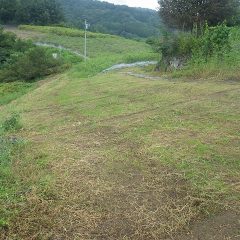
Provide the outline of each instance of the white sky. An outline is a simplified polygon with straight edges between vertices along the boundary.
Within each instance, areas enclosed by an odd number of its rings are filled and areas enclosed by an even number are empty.
[[[125,5],[127,5],[131,7],[139,7],[146,8],[157,9],[159,5],[158,4],[158,0],[101,0],[99,1],[104,1],[116,4]]]

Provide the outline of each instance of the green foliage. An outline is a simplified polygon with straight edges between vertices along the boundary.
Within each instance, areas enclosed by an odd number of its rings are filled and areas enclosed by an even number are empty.
[[[201,78],[205,79],[211,77],[218,76],[218,79],[225,79],[236,82],[240,80],[240,75],[238,70],[240,66],[240,49],[239,47],[240,31],[239,27],[230,28],[222,26],[219,26],[214,28],[209,28],[205,33],[199,40],[198,44],[194,49],[192,56],[185,67],[179,70],[174,72],[174,77],[182,77],[180,76],[195,78]]]
[[[5,66],[0,77],[0,82],[10,82],[18,80],[23,80],[29,82],[33,81],[44,76],[52,74],[61,71],[60,67],[64,64],[63,63],[62,59],[54,59],[52,55],[45,48],[41,47],[35,47],[30,49],[24,54],[18,55],[12,63]]]
[[[51,0],[0,0],[0,22],[7,23],[12,23],[41,24],[43,25],[59,23],[63,20],[63,16],[60,8],[56,0]]]
[[[15,35],[11,33],[7,32],[4,32],[2,28],[0,28],[0,68],[4,66],[2,65],[6,62],[10,60],[12,54],[16,54],[15,55],[25,52],[28,49],[34,45],[29,41],[24,41],[17,39]]]
[[[24,41],[17,39],[15,35],[10,33],[5,33],[1,28],[0,30],[0,82],[11,82],[15,81],[22,80],[29,82],[33,81],[44,76],[49,75],[61,71],[67,67],[74,62],[78,62],[82,59],[62,51],[61,54],[58,54],[59,51],[54,51],[50,49],[42,47],[37,47],[30,42]],[[59,57],[55,58],[53,57],[53,53],[57,53]]]
[[[13,113],[12,115],[3,122],[2,127],[3,131],[7,132],[10,131],[14,131],[18,130],[22,127],[20,123],[20,118],[19,114]]]
[[[19,82],[14,82],[10,83],[0,83],[0,105],[3,105],[7,104],[12,101],[25,94],[29,91],[34,88],[35,84],[31,83]]]
[[[190,34],[185,34],[181,33],[176,35],[174,34],[167,34],[161,38],[160,47],[161,48],[159,48],[164,58],[181,57],[188,57],[192,54],[192,50],[195,44],[196,40],[194,36]]]
[[[225,25],[226,24],[222,24],[215,27],[210,27],[206,25],[202,35],[198,35],[193,33],[185,33],[183,32],[175,34],[167,33],[161,38],[159,42],[151,42],[154,46],[156,51],[157,51],[161,54],[162,58],[160,65],[163,64],[166,68],[170,65],[170,61],[174,58],[180,59],[184,61],[184,63],[189,62],[193,62],[197,63],[202,62],[208,62],[211,58],[215,58],[221,60],[224,58],[224,54],[231,50],[230,41],[230,28]]]
[[[167,32],[159,39],[161,40],[154,40],[148,41],[149,44],[153,46],[154,50],[160,54],[161,55],[161,59],[158,67],[165,71],[167,70],[170,65],[170,62],[175,58],[179,59],[182,63],[183,64],[187,62],[191,57],[196,45],[197,45],[197,38],[193,35],[189,33],[181,33],[175,34]]]
[[[206,25],[203,35],[198,38],[197,39],[197,43],[194,47],[194,54],[197,55],[193,57],[197,58],[195,57],[201,57],[207,61],[209,58],[216,54],[219,56],[221,56],[228,51],[230,51],[230,31],[231,29],[224,24],[222,24],[215,27],[210,27]]]
[[[17,8],[17,0],[0,0],[0,22],[6,23],[10,23],[14,21]]]
[[[3,219],[0,218],[0,230],[1,228],[4,229],[8,228],[8,224],[9,225],[7,221]]]
[[[224,21],[227,20],[227,23],[231,25],[234,24],[239,23],[239,12],[240,4],[238,0],[223,0],[219,1],[213,0],[198,1],[194,0],[159,0],[160,8],[159,13],[165,24],[172,28],[177,28],[180,30],[192,30],[196,25],[199,30],[206,22],[211,26],[215,26]]]

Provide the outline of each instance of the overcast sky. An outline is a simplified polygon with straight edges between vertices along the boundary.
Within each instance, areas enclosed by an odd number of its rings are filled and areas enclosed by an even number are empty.
[[[118,4],[127,5],[131,7],[139,7],[146,8],[157,9],[158,5],[158,0],[100,0],[103,1],[109,2],[111,3]]]

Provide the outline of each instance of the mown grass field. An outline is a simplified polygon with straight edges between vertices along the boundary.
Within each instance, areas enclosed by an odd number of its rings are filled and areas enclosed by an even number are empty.
[[[14,153],[9,170],[14,178],[13,190],[2,195],[2,211],[4,215],[0,238],[21,239],[180,239],[238,239],[239,235],[240,186],[239,181],[240,176],[239,111],[240,107],[239,96],[240,85],[238,80],[215,77],[191,80],[183,78],[160,77],[154,80],[135,76],[129,76],[129,72],[141,72],[148,76],[153,73],[137,69],[123,70],[110,73],[95,74],[113,62],[123,61],[133,51],[149,47],[141,43],[135,42],[130,51],[132,41],[126,40],[128,47],[117,45],[121,52],[115,54],[105,63],[105,54],[97,56],[84,67],[83,63],[74,66],[70,71],[47,79],[37,88],[11,103],[0,106],[0,122],[4,122],[5,118],[14,112],[20,114],[23,128],[19,131],[9,132],[7,136],[14,136],[24,140],[24,147]],[[45,39],[59,39],[54,35],[40,36]],[[67,47],[74,43],[61,37],[61,41],[66,41]],[[89,67],[96,60],[96,69]]]

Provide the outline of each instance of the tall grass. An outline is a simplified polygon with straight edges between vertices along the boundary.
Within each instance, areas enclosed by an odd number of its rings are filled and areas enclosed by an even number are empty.
[[[182,77],[201,78],[216,77],[220,79],[227,79],[236,81],[240,81],[240,74],[239,70],[240,66],[240,27],[233,27],[231,28],[225,27],[229,33],[228,37],[227,42],[223,43],[223,46],[219,48],[212,46],[207,42],[207,47],[202,45],[206,44],[202,41],[205,40],[203,35],[203,40],[199,41],[199,45],[198,49],[194,49],[191,57],[183,68],[179,70],[175,70],[172,74],[173,77]],[[207,53],[203,54],[203,51],[208,47],[208,51],[211,51],[211,54]],[[211,37],[216,37],[215,41],[218,41],[217,37],[213,36],[207,36],[212,43]],[[220,35],[218,39],[222,40],[224,38]],[[219,33],[221,34],[220,30]]]
[[[0,106],[3,105],[7,104],[12,101],[25,94],[36,87],[36,84],[34,83],[16,82],[12,82],[14,83],[0,83]]]

